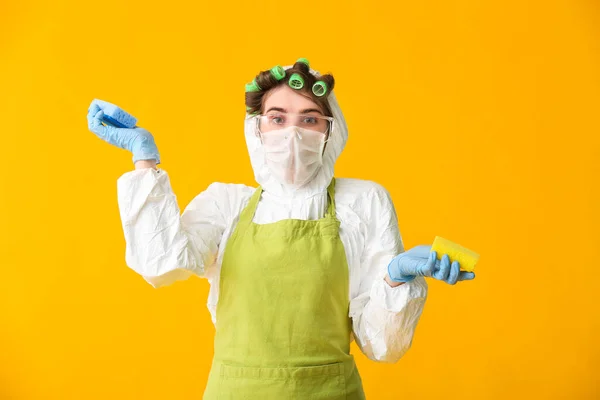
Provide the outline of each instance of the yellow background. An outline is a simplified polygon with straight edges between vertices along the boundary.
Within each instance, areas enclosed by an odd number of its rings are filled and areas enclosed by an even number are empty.
[[[0,187],[0,399],[200,399],[209,370],[214,330],[205,303],[209,283],[196,277],[156,291],[124,264],[124,243],[116,200],[116,179],[132,167],[130,154],[101,141],[87,130],[86,111],[95,96],[121,105],[154,134],[182,208],[212,181],[254,183],[243,137],[244,85],[259,71],[306,56],[316,70],[335,74],[336,92],[350,128],[350,140],[337,165],[337,176],[374,180],[386,186],[394,199],[406,248],[444,236],[482,254],[476,281],[451,286],[431,280],[429,297],[411,349],[397,365],[370,362],[353,346],[369,399],[597,399],[600,364],[599,286],[600,272],[600,136],[600,9],[596,1],[445,1],[215,2],[98,1],[0,1],[0,155],[4,165]]]

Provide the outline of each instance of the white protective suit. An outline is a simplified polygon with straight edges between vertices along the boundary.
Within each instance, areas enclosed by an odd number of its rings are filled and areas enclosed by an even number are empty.
[[[219,288],[220,267],[227,240],[235,228],[239,215],[256,189],[240,184],[214,183],[194,198],[181,214],[167,174],[164,170],[148,168],[127,172],[118,179],[118,201],[126,242],[126,264],[154,287],[165,286],[194,274],[208,279],[210,287],[207,305],[215,325]],[[427,285],[422,276],[397,287],[391,287],[384,280],[388,264],[393,257],[404,251],[398,227],[396,213],[388,192],[381,186],[373,182],[353,179],[337,179],[335,190],[337,217],[341,223],[340,236],[345,249],[350,276],[349,316],[353,319],[353,336],[363,353],[371,360],[396,363],[409,348],[426,299]],[[335,122],[323,156],[323,165],[314,179],[301,189],[295,190],[285,187],[272,177],[265,163],[263,150],[253,120],[246,119],[245,136],[256,180],[264,189],[254,219],[255,223],[264,224],[290,218],[308,220],[323,218],[327,208],[327,188],[334,174],[334,164],[344,147],[348,136],[346,123],[333,92],[328,97]]]

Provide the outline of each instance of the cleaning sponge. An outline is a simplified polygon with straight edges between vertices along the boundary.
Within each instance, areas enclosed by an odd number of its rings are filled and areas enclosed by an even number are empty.
[[[479,260],[480,256],[476,253],[457,244],[451,241],[438,236],[436,236],[432,246],[431,251],[436,251],[439,259],[443,254],[447,254],[450,258],[450,262],[457,261],[460,263],[460,269],[464,271],[473,272],[476,265]]]
[[[120,128],[134,128],[136,124],[137,120],[136,118],[115,105],[101,100],[96,99],[92,102],[96,104],[104,111],[104,116],[101,122]]]

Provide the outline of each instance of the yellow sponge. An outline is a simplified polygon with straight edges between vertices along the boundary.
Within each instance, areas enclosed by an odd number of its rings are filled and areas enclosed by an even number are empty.
[[[456,261],[460,263],[461,270],[472,272],[480,258],[480,255],[451,241],[438,236],[436,236],[431,249],[432,251],[436,251],[439,259],[445,254],[449,256],[451,262]]]

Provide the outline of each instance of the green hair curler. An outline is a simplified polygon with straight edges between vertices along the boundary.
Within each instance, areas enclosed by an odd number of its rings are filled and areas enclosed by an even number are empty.
[[[288,85],[292,88],[297,90],[301,89],[304,85],[304,80],[301,75],[297,74],[299,73],[296,73],[292,74],[288,81]]]
[[[285,77],[285,70],[279,65],[276,66],[272,68],[271,68],[270,72],[273,77],[279,81]]]
[[[256,92],[262,90],[256,81],[256,79],[255,79],[251,82],[246,84],[245,87],[245,91],[248,92]]]
[[[295,62],[301,62],[305,64],[309,69],[310,67],[309,61],[305,58],[300,58]]]
[[[326,83],[323,81],[319,80],[313,84],[312,89],[313,94],[318,97],[324,96],[327,92],[328,88]]]

